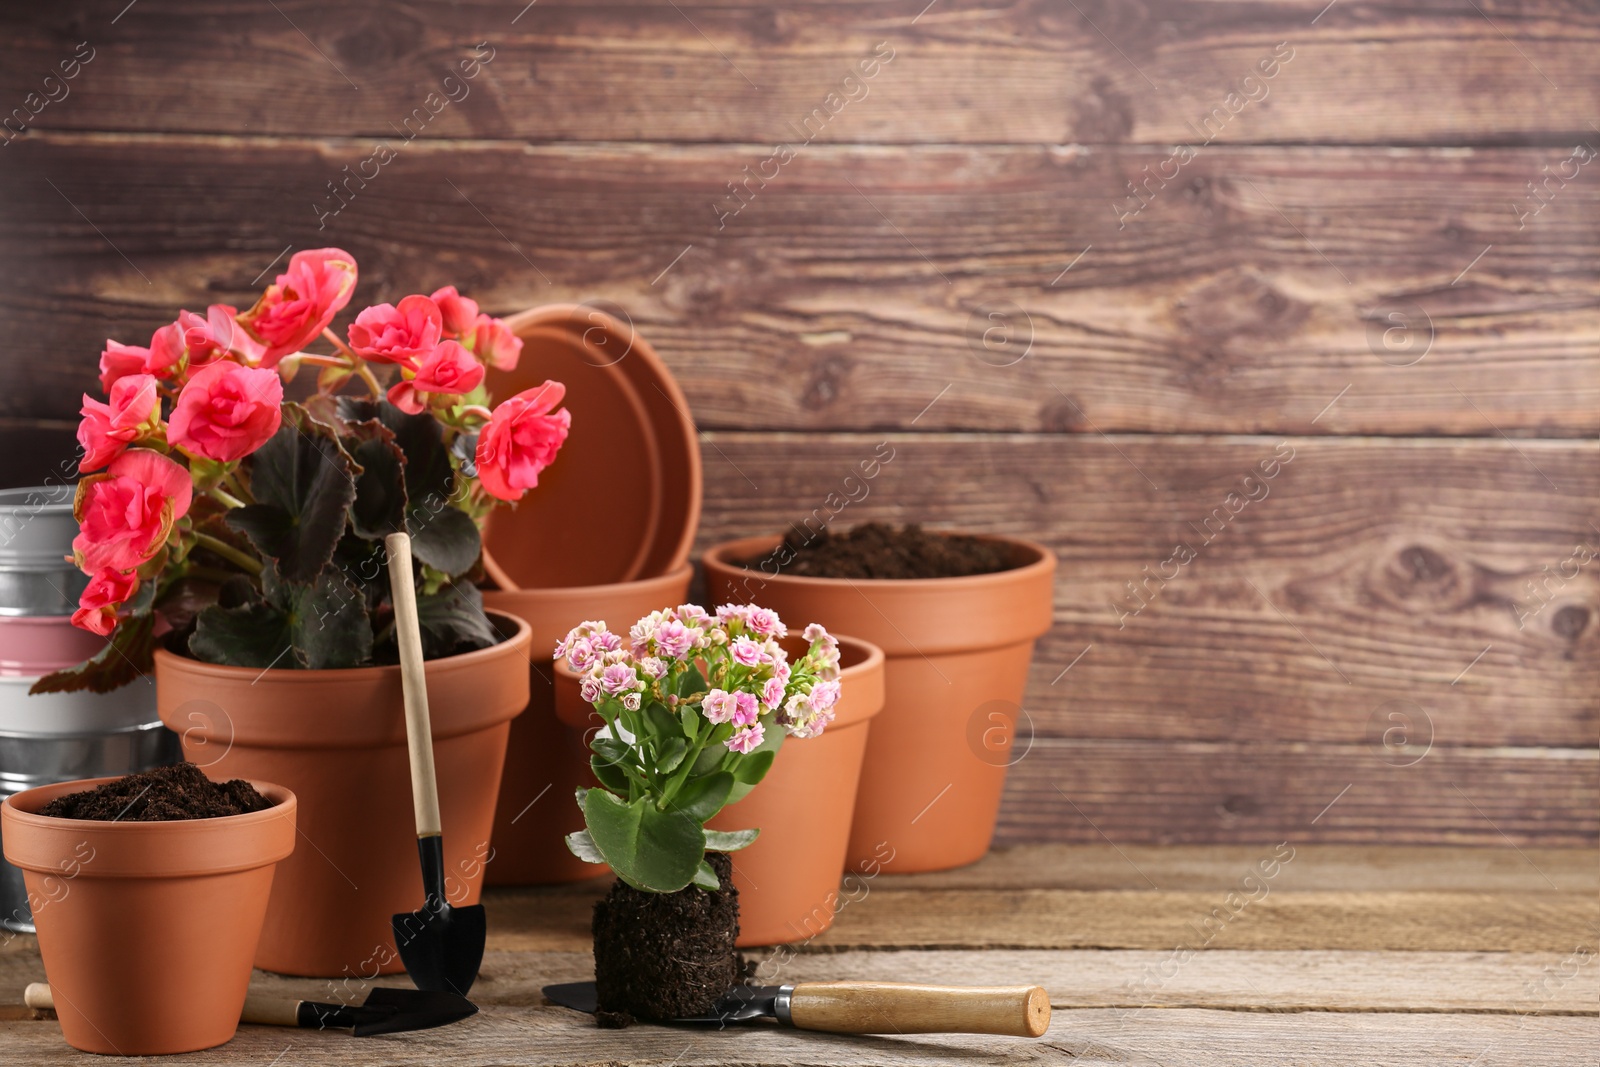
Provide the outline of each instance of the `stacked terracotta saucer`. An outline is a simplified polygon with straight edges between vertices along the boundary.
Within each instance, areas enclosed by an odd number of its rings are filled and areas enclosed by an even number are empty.
[[[539,487],[514,508],[496,513],[485,537],[485,563],[494,588],[485,591],[485,606],[522,617],[534,628],[530,703],[525,713],[513,720],[486,873],[490,884],[544,884],[594,877],[604,870],[570,855],[563,838],[583,825],[572,797],[577,787],[591,785],[585,731],[564,725],[556,715],[551,650],[569,629],[587,619],[603,619],[621,630],[651,610],[685,602],[692,574],[689,556],[701,513],[702,473],[697,436],[686,400],[658,354],[630,323],[590,305],[549,305],[512,316],[507,324],[525,342],[517,368],[490,373],[489,388],[501,400],[549,379],[564,383],[572,428],[557,462],[541,474]]]

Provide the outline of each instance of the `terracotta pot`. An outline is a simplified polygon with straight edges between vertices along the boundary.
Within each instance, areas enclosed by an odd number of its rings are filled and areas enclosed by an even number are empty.
[[[420,908],[423,897],[416,847],[399,666],[316,671],[248,669],[211,665],[160,649],[156,655],[157,710],[168,726],[182,734],[186,755],[214,778],[244,777],[282,782],[298,795],[301,847],[280,866],[255,962],[265,970],[316,977],[363,977],[404,971],[392,939],[391,915]],[[510,723],[528,703],[527,667],[531,630],[520,618],[491,616],[506,640],[490,648],[427,662],[426,672],[450,903],[464,906],[478,901]]]
[[[617,584],[581,587],[484,591],[485,605],[526,619],[532,629],[528,711],[512,723],[492,836],[495,860],[486,868],[489,885],[532,885],[568,882],[597,877],[607,870],[601,865],[585,863],[570,853],[563,838],[583,826],[581,815],[573,801],[575,789],[592,784],[588,768],[589,751],[581,717],[576,727],[563,724],[556,715],[551,654],[556,643],[572,628],[585,620],[604,620],[621,631],[652,610],[679,605],[686,600],[693,567],[685,563],[664,576]]]
[[[780,544],[780,537],[754,537],[715,545],[703,558],[710,601],[750,601],[774,609],[793,627],[814,621],[879,645],[886,654],[886,705],[870,731],[847,862],[853,868],[893,851],[893,872],[939,870],[974,862],[987,851],[993,832],[1035,639],[1051,628],[1055,556],[1044,546],[1017,539],[985,535],[985,539],[1010,545],[1016,565],[1011,570],[969,577],[915,580],[851,580],[798,577],[742,568],[740,561],[764,557]]]
[[[46,818],[35,813],[51,799],[114,780],[103,778],[53,784],[15,794],[0,807],[6,859],[24,870],[29,895],[39,902],[34,913],[40,950],[66,1042],[78,1049],[96,1053],[135,1056],[189,1052],[228,1042],[237,1028],[277,864],[295,850],[296,796],[283,787],[259,781],[251,783],[275,805],[263,811],[227,817],[168,822],[121,822]]]
[[[708,824],[712,829],[733,830],[757,827],[762,831],[755,844],[732,854],[734,886],[739,890],[739,948],[804,941],[829,928],[839,904],[853,812],[869,734],[869,723],[884,705],[884,654],[874,644],[837,634],[840,643],[842,692],[834,720],[818,738],[786,739],[765,779],[741,801],[725,809]],[[578,674],[563,662],[556,670],[557,713],[573,729],[591,730],[603,725],[597,712],[580,697]],[[793,637],[785,641],[791,660],[804,653],[805,643]],[[597,785],[585,767],[582,786]]]

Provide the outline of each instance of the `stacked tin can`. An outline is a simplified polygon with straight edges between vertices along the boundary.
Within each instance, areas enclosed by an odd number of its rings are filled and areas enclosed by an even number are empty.
[[[163,727],[156,713],[154,679],[145,677],[109,694],[78,692],[28,695],[38,678],[103,651],[107,639],[72,627],[70,618],[86,580],[71,561],[71,543],[78,530],[72,511],[75,486],[67,485],[0,490],[0,797],[54,782],[131,773],[176,761],[179,749],[176,736]],[[20,872],[0,859],[0,926],[25,933],[33,930],[32,911]]]

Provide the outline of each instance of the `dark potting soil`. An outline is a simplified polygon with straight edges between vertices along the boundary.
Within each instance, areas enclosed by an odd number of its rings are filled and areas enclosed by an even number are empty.
[[[921,579],[959,577],[992,573],[1012,569],[1015,565],[1009,546],[966,535],[929,532],[914,523],[900,528],[881,523],[865,523],[839,535],[826,528],[814,534],[791,529],[784,541],[793,558],[781,568],[786,575],[824,578],[875,579]],[[744,562],[745,567],[757,568],[774,558],[771,552]]]
[[[242,778],[219,783],[211,781],[193,763],[181,763],[121,778],[91,789],[58,797],[39,809],[39,815],[58,818],[128,822],[185,820],[228,816],[263,810],[273,803]]]
[[[618,881],[594,907],[593,930],[599,1026],[611,1028],[624,1027],[634,1020],[661,1021],[709,1013],[715,1002],[744,976],[744,962],[734,946],[738,936],[738,891],[731,883],[732,861],[725,853],[709,852],[706,857],[722,884],[715,893],[691,886],[674,893],[643,892]]]

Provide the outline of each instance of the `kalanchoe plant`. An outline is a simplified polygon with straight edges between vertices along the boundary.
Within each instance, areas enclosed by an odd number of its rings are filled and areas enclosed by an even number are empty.
[[[329,326],[353,295],[358,269],[352,256],[333,248],[299,252],[249,311],[213,304],[205,316],[186,311],[156,331],[147,349],[108,341],[99,366],[106,401],[84,396],[74,561],[91,577],[72,622],[111,639],[106,649],[84,664],[43,678],[33,690],[112,689],[150,668],[161,618],[189,653],[208,662],[256,668],[343,668],[396,660],[383,537],[402,528],[411,534],[426,655],[438,656],[497,642],[472,581],[480,569],[482,524],[497,503],[518,500],[556,456],[571,425],[561,384],[547,381],[492,408],[484,383],[486,367],[514,369],[523,342],[452,286],[361,310],[342,340]],[[284,384],[307,367],[316,369],[316,385],[299,402],[284,400]],[[305,350],[321,337],[333,346],[326,355]],[[339,394],[348,385],[364,385],[367,396]]]
[[[805,627],[806,652],[791,665],[780,641],[788,632],[775,612],[752,605],[724,605],[713,615],[691,604],[652,613],[632,625],[626,642],[599,622],[586,622],[571,631],[554,652],[581,673],[582,698],[595,707],[605,724],[592,741],[591,767],[602,786],[577,791],[586,829],[567,836],[568,847],[583,860],[606,863],[627,885],[650,892],[675,892],[691,884],[716,891],[719,879],[705,859],[706,850],[732,852],[755,841],[758,829],[724,832],[704,828],[723,807],[742,798],[764,777],[785,737],[808,738],[820,734],[831,720],[840,694],[838,642],[819,624]]]

